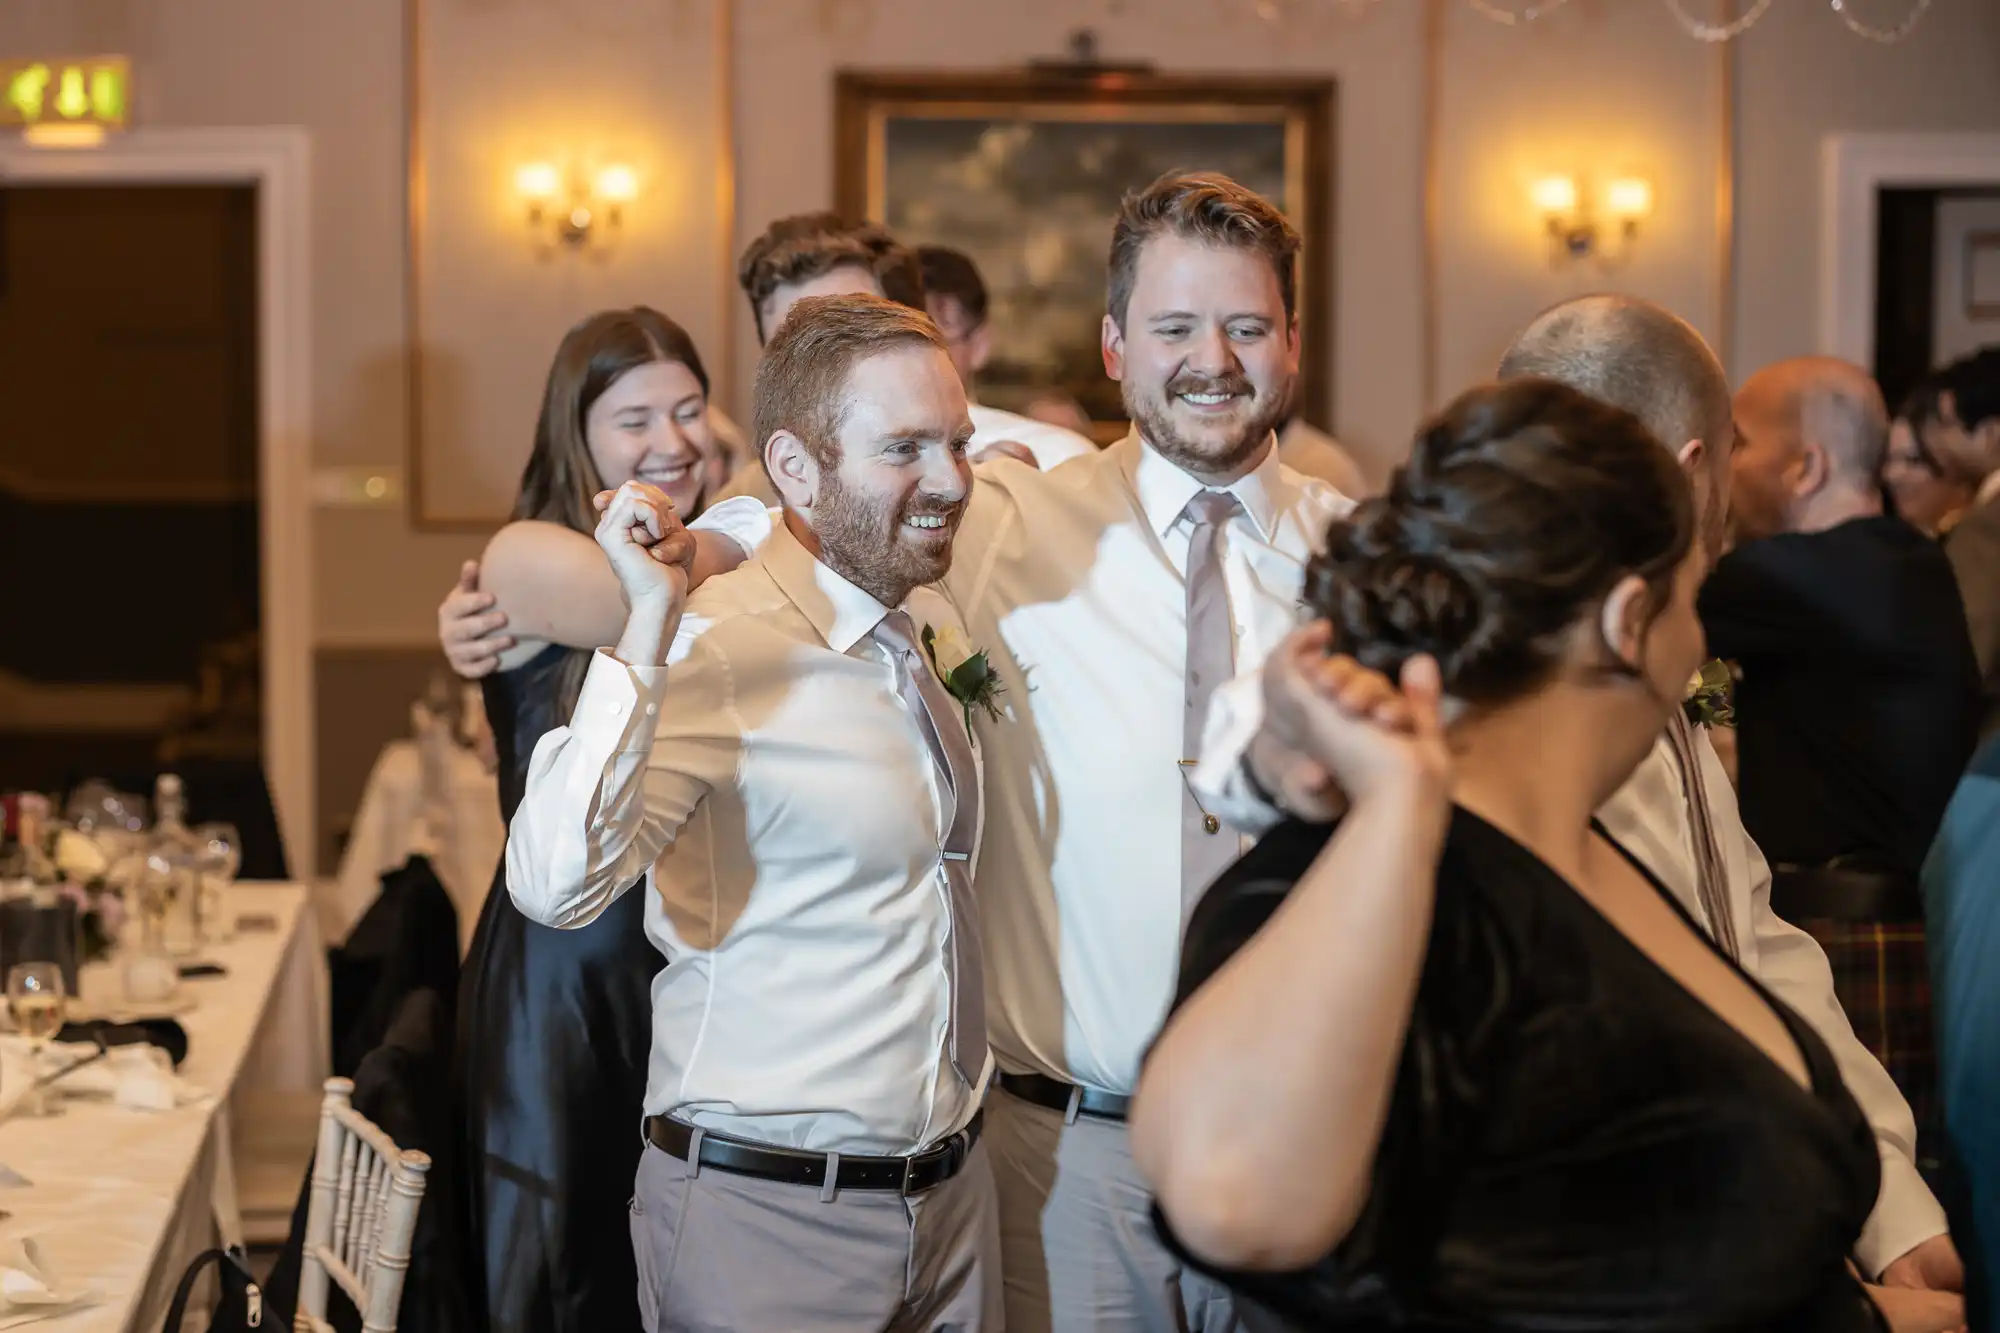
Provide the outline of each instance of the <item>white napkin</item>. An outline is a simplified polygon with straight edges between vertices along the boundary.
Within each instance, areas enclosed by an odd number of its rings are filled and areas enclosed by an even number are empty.
[[[63,1095],[108,1097],[118,1108],[152,1112],[167,1111],[199,1100],[206,1095],[177,1077],[165,1052],[148,1044],[113,1047],[102,1061],[80,1068],[50,1086]],[[92,1048],[84,1047],[83,1052],[88,1055]]]
[[[0,1242],[0,1331],[55,1316],[96,1301],[97,1293],[87,1287],[66,1288],[50,1267],[33,1237],[13,1237]]]

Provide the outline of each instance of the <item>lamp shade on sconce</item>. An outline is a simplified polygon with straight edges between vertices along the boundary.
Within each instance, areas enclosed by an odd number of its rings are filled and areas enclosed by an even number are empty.
[[[1578,194],[1575,180],[1568,176],[1546,176],[1536,180],[1532,187],[1532,200],[1537,212],[1546,217],[1566,216],[1574,212],[1577,206]]]

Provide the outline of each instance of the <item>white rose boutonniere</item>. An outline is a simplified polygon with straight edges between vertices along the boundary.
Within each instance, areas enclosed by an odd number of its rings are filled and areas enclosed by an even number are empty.
[[[975,649],[958,627],[946,626],[942,630],[927,625],[922,632],[922,642],[937,676],[946,689],[962,705],[967,730],[970,735],[972,709],[979,706],[993,722],[1001,719],[997,698],[1005,690],[983,650]]]
[[[1733,708],[1733,677],[1729,664],[1719,659],[1712,659],[1699,668],[1690,681],[1683,702],[1683,708],[1690,722],[1703,727],[1732,727],[1736,724]]]

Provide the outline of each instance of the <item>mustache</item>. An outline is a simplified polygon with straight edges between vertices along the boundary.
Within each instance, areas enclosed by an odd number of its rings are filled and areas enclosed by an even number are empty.
[[[966,501],[950,502],[926,500],[920,497],[903,507],[898,519],[920,516],[934,516],[952,518],[962,512],[965,507]]]
[[[1247,377],[1240,374],[1229,374],[1213,377],[1188,374],[1180,374],[1170,380],[1166,387],[1167,395],[1174,396],[1185,394],[1212,394],[1253,395],[1254,389]]]

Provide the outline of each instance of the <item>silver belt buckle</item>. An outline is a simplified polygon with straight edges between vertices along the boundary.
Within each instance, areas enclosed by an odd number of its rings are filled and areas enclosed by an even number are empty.
[[[912,1183],[917,1159],[914,1154],[904,1158],[904,1170],[900,1190],[901,1196],[906,1198],[912,1195]]]

